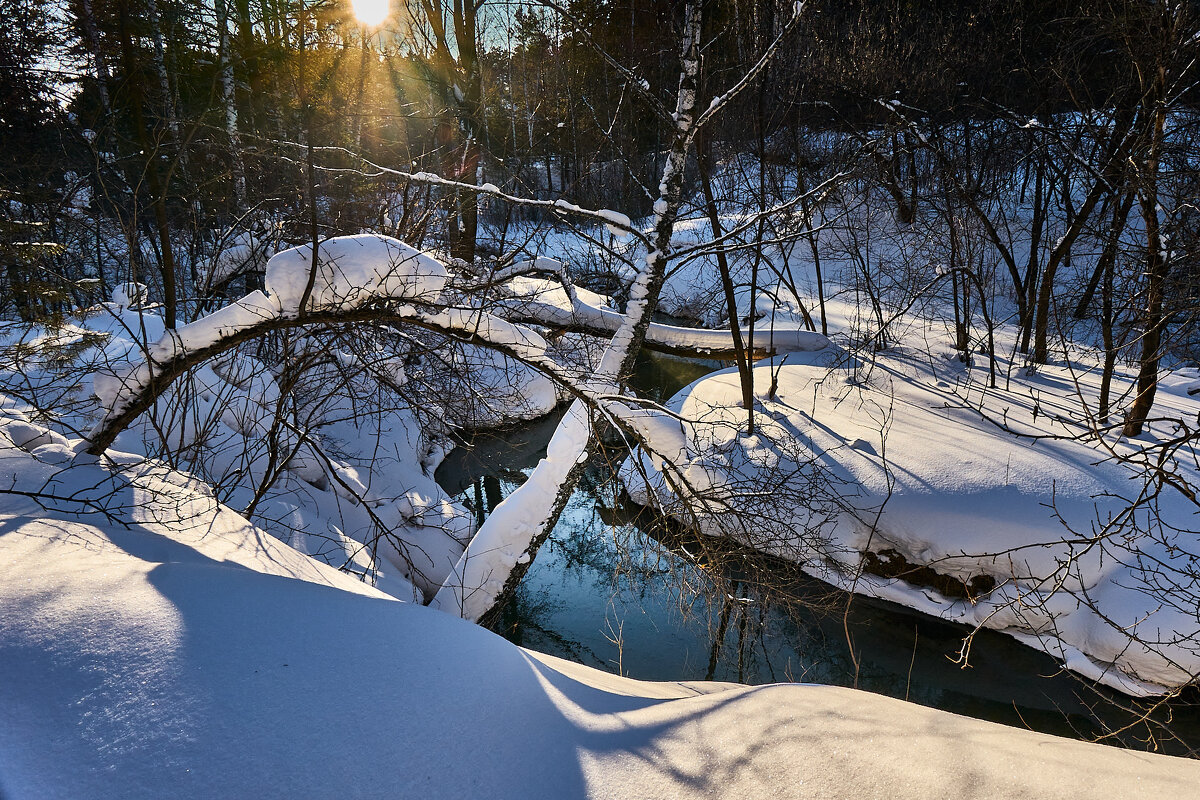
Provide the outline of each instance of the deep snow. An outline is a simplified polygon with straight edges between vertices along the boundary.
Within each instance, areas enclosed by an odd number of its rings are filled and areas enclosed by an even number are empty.
[[[211,501],[197,483],[167,469],[126,480],[50,436],[30,453],[15,446],[7,428],[0,432],[0,468],[19,490],[53,477],[63,496],[97,485],[92,500],[107,498],[113,520],[68,501],[51,510],[13,498],[0,515],[0,789],[5,798],[157,797],[761,797],[785,795],[812,797],[1185,797],[1200,779],[1200,767],[1192,761],[1120,750],[1011,729],[848,689],[815,686],[648,683],[625,679],[522,650],[471,624],[387,596],[282,545]]]

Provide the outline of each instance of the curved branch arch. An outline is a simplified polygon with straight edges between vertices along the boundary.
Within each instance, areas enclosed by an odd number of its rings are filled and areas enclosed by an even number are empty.
[[[121,393],[89,435],[86,452],[99,456],[111,446],[116,437],[152,406],[176,380],[192,368],[228,352],[243,343],[273,332],[314,325],[330,325],[354,323],[379,323],[415,326],[457,338],[465,342],[491,348],[544,371],[550,359],[537,357],[537,345],[500,340],[488,334],[495,327],[516,329],[535,337],[534,332],[481,311],[469,309],[425,309],[409,304],[376,304],[366,306],[308,311],[302,315],[284,315],[265,318],[259,322],[244,326],[203,347],[176,349],[173,357],[158,362],[148,353],[155,345],[146,348],[146,360],[134,366],[134,371],[149,367],[149,375]],[[567,375],[548,374],[552,379],[570,381]],[[168,331],[161,341],[169,340],[174,332]]]
[[[274,332],[307,326],[364,323],[414,326],[496,351],[541,373],[563,387],[573,396],[604,417],[639,445],[655,451],[653,443],[613,404],[620,398],[619,388],[610,382],[598,381],[593,373],[575,373],[559,365],[547,356],[536,332],[517,324],[477,309],[421,307],[410,304],[376,303],[367,306],[310,311],[300,316],[291,315],[269,318],[241,328],[204,347],[178,350],[173,358],[155,361],[147,352],[146,360],[135,366],[135,370],[150,366],[150,375],[129,391],[122,393],[87,437],[86,452],[99,457],[111,446],[117,436],[154,405],[173,383],[191,369],[232,350],[243,343]],[[611,335],[611,330],[589,325],[589,332]],[[514,341],[513,332],[525,335],[525,341]],[[664,344],[660,348],[671,352],[672,346]],[[169,339],[174,333],[169,330],[163,339]]]

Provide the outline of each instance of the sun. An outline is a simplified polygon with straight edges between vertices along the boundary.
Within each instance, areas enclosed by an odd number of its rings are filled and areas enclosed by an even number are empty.
[[[351,0],[352,11],[359,22],[367,26],[372,27],[379,25],[387,18],[390,10],[390,0]]]

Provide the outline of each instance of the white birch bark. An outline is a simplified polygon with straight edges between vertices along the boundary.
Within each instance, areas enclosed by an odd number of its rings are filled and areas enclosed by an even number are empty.
[[[587,407],[577,401],[571,406],[550,440],[546,455],[526,481],[491,512],[430,605],[475,621],[489,614],[515,584],[558,519],[594,445]],[[623,323],[607,346],[593,380],[598,386],[608,382],[612,393],[619,392],[619,377],[628,372],[644,338],[663,283],[673,229],[682,198],[684,167],[694,128],[700,58],[701,2],[689,0],[685,12],[682,48],[682,68],[677,98],[672,141],[654,206],[654,232],[651,249],[632,286]]]
[[[218,52],[220,79],[225,115],[225,128],[230,146],[231,166],[234,188],[235,207],[239,216],[244,215],[248,209],[248,205],[245,172],[241,151],[236,102],[236,89],[230,49],[229,17],[227,0],[215,0],[215,7],[217,16]]]

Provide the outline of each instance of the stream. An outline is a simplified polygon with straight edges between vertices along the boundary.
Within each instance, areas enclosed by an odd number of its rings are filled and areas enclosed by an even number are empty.
[[[616,446],[593,460],[556,526],[494,628],[518,645],[630,677],[648,680],[715,680],[757,684],[790,681],[852,686],[964,715],[1064,736],[1093,739],[1114,728],[1128,728],[1111,743],[1183,755],[1200,748],[1200,691],[1193,689],[1141,721],[1128,709],[1132,700],[1063,672],[1053,659],[1002,634],[984,629],[973,638],[965,668],[959,656],[969,629],[891,603],[849,595],[804,575],[793,565],[730,545],[705,541],[626,502],[615,473],[626,452]],[[501,432],[482,433],[449,454],[436,472],[437,483],[481,519],[524,479],[542,456],[564,408],[534,422]],[[721,365],[646,353],[631,383],[641,396],[662,400]]]

